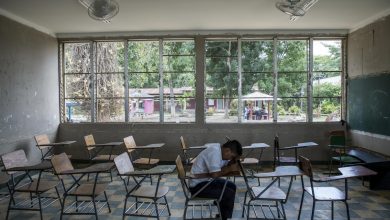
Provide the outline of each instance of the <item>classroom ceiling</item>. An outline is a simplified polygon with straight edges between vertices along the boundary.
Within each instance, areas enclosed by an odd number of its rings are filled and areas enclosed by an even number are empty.
[[[308,11],[306,15],[293,22],[289,20],[289,16],[278,10],[274,5],[278,0],[117,0],[120,6],[119,13],[109,24],[93,20],[88,15],[86,8],[81,5],[78,0],[0,0],[0,14],[52,34],[87,33],[117,32],[184,31],[233,31],[247,30],[251,31],[266,30],[353,30],[371,22],[390,13],[390,0],[320,0]]]

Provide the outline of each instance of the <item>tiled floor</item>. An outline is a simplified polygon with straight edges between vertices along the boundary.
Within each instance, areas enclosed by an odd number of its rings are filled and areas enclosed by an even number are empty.
[[[361,180],[355,179],[349,180],[349,194],[351,199],[349,201],[351,219],[358,220],[390,219],[390,191],[371,191],[366,187],[362,186]],[[182,219],[185,198],[184,197],[180,183],[175,174],[165,176],[162,180],[162,184],[169,187],[170,190],[167,197],[171,210],[172,215],[168,218],[167,211],[163,213],[163,219],[169,219],[171,220]],[[101,213],[98,219],[121,219],[123,210],[125,189],[122,182],[115,174],[114,181],[110,183],[107,192],[112,211],[109,214],[107,208],[103,208]],[[287,219],[297,219],[301,195],[301,184],[299,178],[293,182],[291,193],[287,203],[285,204]],[[241,219],[242,204],[244,199],[245,186],[242,178],[237,178],[236,183],[238,188],[234,210],[233,219]],[[316,208],[315,219],[330,219],[331,212],[330,211],[331,206],[329,202],[318,202]],[[43,219],[59,219],[60,215],[60,206],[57,201],[43,211]],[[11,211],[10,219],[39,219],[39,212],[23,211]],[[306,195],[301,219],[310,219],[312,199]],[[335,204],[335,219],[346,219],[345,205],[339,202]],[[5,219],[8,203],[8,197],[0,201],[0,219]],[[94,216],[65,216],[64,219],[94,219]],[[345,182],[340,182],[326,183],[325,185],[339,186],[342,190]],[[281,186],[286,189],[288,185],[288,178],[282,179]],[[101,179],[104,181],[110,181],[107,174]],[[318,174],[324,170],[319,167],[315,167]],[[149,219],[147,218],[127,217],[126,219]],[[262,180],[261,184],[265,184],[271,180]],[[258,182],[253,180],[250,184],[255,184]]]

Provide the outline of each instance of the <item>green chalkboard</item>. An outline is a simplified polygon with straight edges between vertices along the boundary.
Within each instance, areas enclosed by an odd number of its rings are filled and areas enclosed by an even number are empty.
[[[390,73],[384,74],[361,78],[351,79],[348,82],[348,95],[347,100],[348,118],[348,122],[351,129],[390,136]]]

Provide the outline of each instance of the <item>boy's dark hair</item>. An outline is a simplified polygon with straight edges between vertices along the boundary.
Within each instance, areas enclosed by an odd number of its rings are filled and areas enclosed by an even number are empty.
[[[224,148],[228,148],[232,151],[234,152],[239,156],[243,155],[242,154],[242,145],[236,140],[230,140],[228,141],[224,144],[221,146]]]

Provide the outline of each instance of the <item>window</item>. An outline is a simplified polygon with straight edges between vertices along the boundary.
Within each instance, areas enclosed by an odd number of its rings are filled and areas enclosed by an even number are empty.
[[[313,40],[313,57],[314,55],[313,67],[313,121],[339,121],[341,118],[341,79],[342,75],[341,48],[341,40]]]
[[[125,111],[124,100],[125,96],[124,85],[124,72],[123,63],[124,43],[122,42],[96,42],[96,95],[97,109],[96,113],[98,122],[125,122]]]
[[[219,123],[234,122],[238,122],[238,111],[237,113],[238,102],[237,98],[238,92],[238,72],[237,66],[238,62],[237,51],[237,40],[207,40],[205,45],[206,51],[206,71],[205,92],[206,104],[205,108],[206,122],[215,122]],[[210,99],[214,100],[214,103],[210,103]]]
[[[242,105],[243,111],[241,115],[242,119],[242,122],[272,122],[272,111],[274,87],[273,72],[273,40],[243,40],[241,45],[242,51]]]
[[[60,47],[61,57],[61,103],[62,121],[71,122],[116,122],[169,123],[194,123],[196,118],[195,108],[197,104],[204,108],[204,118],[199,118],[206,123],[258,123],[285,122],[322,122],[339,121],[342,117],[342,79],[344,71],[343,60],[343,38],[304,37],[279,39],[268,37],[251,37],[239,38],[226,37],[212,38],[200,37],[198,41],[190,38],[126,39],[111,41],[97,41],[63,42]],[[204,77],[204,91],[196,91],[196,74],[200,77]],[[196,59],[196,47],[205,49],[203,59]],[[196,92],[204,92],[204,100],[197,100]],[[204,65],[204,69],[196,69],[196,61]],[[308,54],[313,54],[312,66]],[[313,47],[308,43],[313,41]]]
[[[129,41],[128,46],[128,56],[129,94],[129,122],[159,122],[160,113],[159,82],[159,41]]]
[[[90,89],[93,82],[90,80],[91,66],[90,54],[91,52],[91,44],[87,42],[83,43],[64,43],[64,54],[63,59],[64,65],[64,88],[65,92],[64,94],[65,116],[65,121],[72,122],[86,122],[91,121],[91,93]]]
[[[308,40],[279,40],[277,44],[277,57],[278,61],[277,63],[278,75],[277,80],[278,84],[277,88],[278,92],[277,111],[278,117],[277,121],[282,122],[307,122],[307,86],[308,64],[308,59],[307,48]]]
[[[164,118],[164,122],[195,122],[195,46],[194,41],[182,40],[171,40],[167,41],[164,41],[163,58],[164,68]]]

